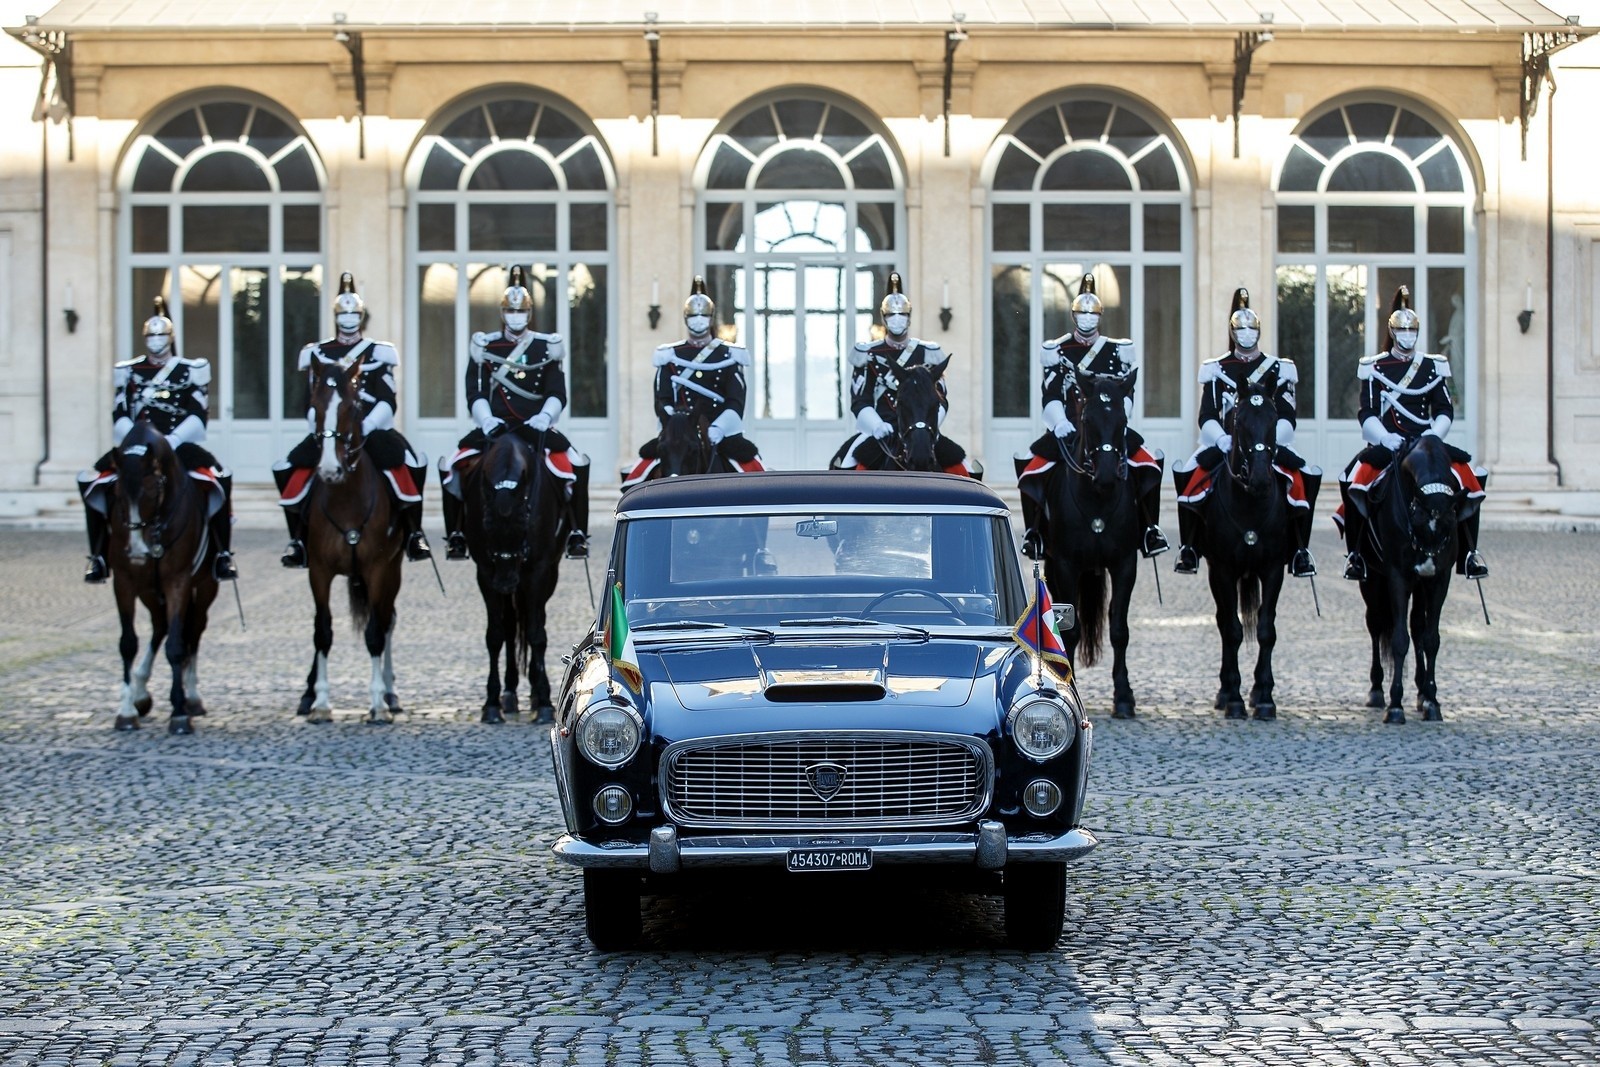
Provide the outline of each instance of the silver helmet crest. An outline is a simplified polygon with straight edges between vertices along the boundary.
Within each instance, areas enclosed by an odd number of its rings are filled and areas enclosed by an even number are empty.
[[[1072,314],[1103,314],[1103,304],[1095,289],[1094,277],[1092,273],[1085,273],[1082,277],[1079,294],[1073,299],[1070,310]]]
[[[531,315],[533,302],[531,292],[527,286],[524,268],[518,264],[510,268],[509,284],[502,294],[500,305],[501,312],[518,312]]]
[[[143,324],[143,336],[147,338],[154,336],[166,336],[170,339],[174,337],[175,331],[174,323],[167,313],[167,305],[164,297],[158,295],[154,298],[152,314]]]
[[[707,291],[705,282],[703,277],[698,275],[694,277],[690,293],[683,305],[683,317],[688,318],[694,316],[701,316],[710,317],[714,316],[715,306]]]
[[[1234,351],[1239,345],[1239,331],[1254,331],[1246,336],[1252,342],[1242,346],[1248,349],[1254,348],[1259,341],[1261,326],[1261,318],[1250,306],[1250,295],[1246,288],[1240,287],[1235,290],[1230,311],[1229,324],[1229,350]]]
[[[897,272],[892,272],[889,277],[887,292],[880,304],[880,314],[886,318],[891,315],[910,315],[912,308],[910,298],[903,292],[903,281],[901,275]]]
[[[1420,318],[1411,306],[1411,295],[1408,287],[1403,285],[1397,289],[1391,307],[1391,313],[1388,318],[1387,323],[1391,336],[1395,330],[1420,330]]]
[[[365,312],[364,301],[357,291],[351,272],[345,272],[341,274],[339,290],[334,298],[332,307],[335,317],[341,314],[361,314]]]

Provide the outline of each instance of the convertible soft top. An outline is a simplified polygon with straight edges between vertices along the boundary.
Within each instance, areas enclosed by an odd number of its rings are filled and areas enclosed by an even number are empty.
[[[793,505],[843,506],[852,505],[882,505],[894,508],[944,507],[982,509],[1006,508],[1005,502],[984,484],[968,477],[936,473],[904,472],[820,471],[811,470],[699,475],[649,481],[625,493],[617,507],[618,515],[697,508],[730,508]]]

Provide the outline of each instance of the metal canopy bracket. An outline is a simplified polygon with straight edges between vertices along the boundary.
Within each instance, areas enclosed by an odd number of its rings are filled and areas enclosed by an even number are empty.
[[[1232,108],[1233,132],[1233,158],[1240,159],[1240,117],[1253,55],[1261,46],[1273,40],[1273,33],[1270,29],[1238,33],[1235,40]],[[1262,15],[1263,21],[1270,21],[1266,13]]]
[[[658,133],[660,100],[659,87],[659,51],[660,35],[656,27],[658,12],[647,11],[644,16],[647,27],[643,37],[648,44],[650,55],[650,106],[652,149],[652,157],[659,156],[659,137]],[[652,328],[656,324],[652,320]]]
[[[363,56],[363,40],[360,32],[345,29],[346,16],[344,12],[334,12],[333,19],[335,26],[334,39],[344,47],[351,57],[353,84],[357,103],[358,143],[359,158],[365,159],[364,120],[367,108],[367,100]]]
[[[944,58],[942,112],[944,132],[943,148],[945,157],[949,157],[951,153],[950,114],[952,100],[953,62],[956,50],[968,37],[963,28],[965,13],[956,12],[951,15],[955,23],[954,28],[946,32]]]
[[[1558,31],[1543,33],[1528,33],[1523,35],[1520,111],[1521,133],[1521,159],[1527,161],[1527,141],[1530,124],[1536,113],[1543,83],[1548,80],[1552,94],[1557,86],[1550,72],[1550,57],[1579,40],[1579,34],[1571,32]]]
[[[29,15],[23,29],[7,31],[44,59],[39,90],[32,116],[34,122],[42,122],[47,118],[58,123],[65,121],[68,132],[68,162],[75,160],[73,132],[74,104],[74,80],[72,70],[72,47],[65,31],[40,30],[37,16]]]

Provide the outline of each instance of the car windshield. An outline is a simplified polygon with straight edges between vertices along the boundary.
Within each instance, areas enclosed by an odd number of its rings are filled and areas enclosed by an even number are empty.
[[[1021,585],[1006,519],[990,514],[822,513],[727,516],[642,517],[629,520],[622,530],[620,579],[631,627],[692,621],[731,626],[858,624],[861,619],[899,626],[987,628],[1010,625],[1021,610]]]

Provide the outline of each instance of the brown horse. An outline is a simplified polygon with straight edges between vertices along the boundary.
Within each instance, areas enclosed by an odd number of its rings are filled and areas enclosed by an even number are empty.
[[[394,690],[391,640],[395,619],[395,603],[401,584],[405,533],[392,497],[376,464],[365,453],[359,390],[360,362],[348,367],[317,357],[310,368],[310,399],[321,456],[313,485],[303,503],[309,580],[315,604],[314,637],[315,655],[298,711],[314,722],[328,722],[332,715],[327,657],[333,641],[330,589],[334,576],[346,575],[352,624],[362,626],[371,662],[368,722],[387,724],[400,709]]]
[[[117,453],[117,483],[108,508],[109,541],[106,552],[121,626],[120,652],[123,662],[122,698],[115,723],[116,730],[135,730],[153,703],[146,687],[157,647],[163,644],[172,674],[168,731],[172,734],[192,734],[191,716],[205,714],[197,683],[197,652],[218,587],[212,568],[216,547],[208,538],[206,494],[183,468],[167,439],[148,422],[140,421],[129,431]],[[138,667],[132,665],[139,644],[134,625],[136,602],[144,604],[152,623],[152,639]]]

